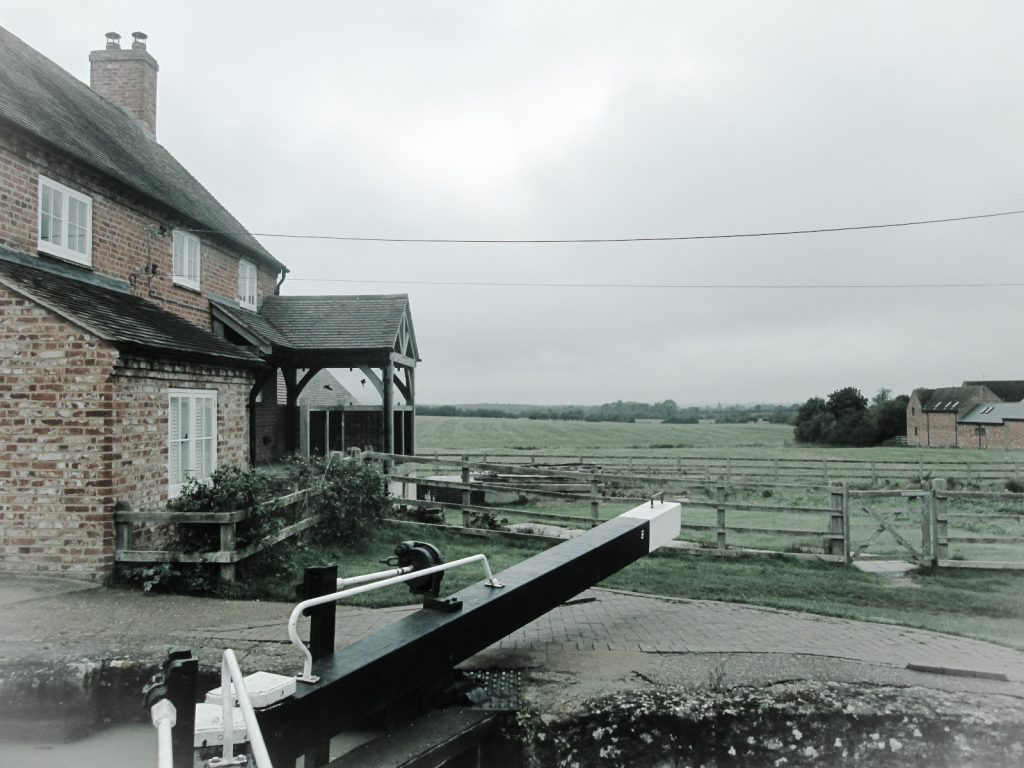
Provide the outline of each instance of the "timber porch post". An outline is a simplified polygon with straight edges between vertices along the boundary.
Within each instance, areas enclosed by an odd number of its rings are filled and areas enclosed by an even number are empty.
[[[394,381],[395,367],[393,359],[389,358],[382,372],[383,390],[382,394],[383,406],[383,452],[390,454],[395,453],[394,404]]]

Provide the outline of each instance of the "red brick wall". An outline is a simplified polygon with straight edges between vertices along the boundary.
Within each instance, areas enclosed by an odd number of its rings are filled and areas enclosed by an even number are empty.
[[[979,435],[974,424],[964,424],[958,425],[959,447],[1005,449],[1024,449],[1024,422],[1016,421],[1007,421],[1000,425],[983,425],[983,434]]]
[[[287,407],[278,405],[274,403],[259,403],[255,406],[256,432],[257,438],[255,464],[266,464],[275,462],[284,456],[286,452],[285,439],[287,431]]]
[[[109,376],[118,355],[112,346],[0,286],[0,429],[0,572],[50,572],[83,578],[96,578],[108,571],[113,561],[113,527],[111,514],[114,498],[110,465],[112,431],[111,390]]]
[[[907,408],[907,446],[928,446],[927,420],[925,415],[922,410],[922,404],[917,393],[913,393],[909,401]]]
[[[175,284],[172,278],[172,229],[193,226],[170,212],[157,209],[140,196],[132,194],[98,174],[78,168],[59,155],[17,135],[0,131],[0,244],[30,254],[37,254],[38,222],[38,178],[41,174],[92,197],[92,271],[132,282],[133,292],[204,328],[211,328],[207,295],[211,292],[230,299],[237,297],[239,254],[216,240],[201,234],[201,293]],[[260,298],[273,293],[278,277],[264,268],[258,268],[258,293]],[[150,264],[156,265],[156,275],[146,275],[144,269]]]
[[[119,360],[112,373],[114,439],[111,458],[115,500],[127,501],[133,509],[149,511],[162,508],[167,501],[168,479],[167,437],[168,433],[168,389],[175,388],[217,391],[217,464],[248,465],[249,436],[247,402],[253,376],[245,371],[130,358]]]
[[[928,447],[957,447],[957,426],[956,419],[958,415],[954,412],[928,412],[926,416]]]
[[[143,49],[137,49],[133,46],[127,49],[101,50],[90,52],[90,88],[126,110],[144,123],[150,132],[155,134],[156,126],[157,84],[158,66],[154,58]]]
[[[0,462],[0,572],[46,572],[88,579],[97,579],[111,572],[114,548],[113,512],[116,501],[126,501],[136,510],[162,509],[167,497],[167,417],[169,388],[217,389],[218,463],[247,464],[249,443],[247,401],[252,382],[251,372],[121,357],[113,347],[28,300],[0,286]]]

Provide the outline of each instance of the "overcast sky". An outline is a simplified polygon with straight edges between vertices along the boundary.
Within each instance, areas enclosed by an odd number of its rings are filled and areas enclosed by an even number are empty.
[[[87,83],[89,50],[101,48],[108,30],[149,33],[149,50],[160,63],[157,138],[253,233],[411,238],[498,239],[615,238],[728,234],[879,224],[1024,210],[1024,3],[1008,2],[529,2],[160,2],[9,3],[0,23]],[[515,245],[361,243],[258,237],[291,270],[282,293],[409,293],[422,359],[417,380],[419,402],[599,403],[619,399],[707,402],[796,402],[852,384],[866,393],[958,384],[964,379],[1024,378],[1018,350],[1024,332],[1023,287],[760,288],[707,286],[977,284],[1024,283],[1024,215],[964,222],[828,234],[650,243]],[[428,285],[424,282],[706,286],[646,288]]]

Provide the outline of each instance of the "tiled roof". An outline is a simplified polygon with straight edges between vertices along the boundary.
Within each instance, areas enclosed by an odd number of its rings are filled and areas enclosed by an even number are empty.
[[[991,399],[991,393],[979,386],[966,386],[962,387],[951,387],[932,390],[930,397],[922,405],[923,411],[931,411],[956,412],[972,398]]]
[[[1005,402],[1019,402],[1024,400],[1024,381],[1016,380],[1007,380],[1005,381],[965,381],[963,386],[982,386],[986,387],[999,398]]]
[[[1007,420],[1024,421],[1024,403],[1013,402],[1011,403],[998,403],[980,404],[974,407],[970,412],[959,419],[959,423],[966,424],[984,424],[1001,425]]]
[[[0,121],[30,134],[125,186],[168,208],[197,229],[226,234],[214,236],[277,271],[285,269],[219,202],[146,131],[138,121],[0,26]]]
[[[350,405],[356,403],[356,399],[327,369],[323,369],[313,376],[303,389],[299,396],[298,401],[300,405],[306,405],[312,407],[321,407],[339,405]]]
[[[280,332],[287,340],[286,346],[293,350],[354,349],[390,350],[394,347],[403,317],[408,309],[408,296],[399,295],[312,296],[267,296],[257,314]]]
[[[215,317],[228,321],[231,326],[243,332],[245,336],[251,337],[262,347],[282,346],[287,348],[290,343],[288,338],[279,330],[263,317],[255,312],[239,307],[237,301],[231,301],[215,295],[209,296]]]
[[[263,360],[247,350],[198,327],[146,300],[94,282],[85,282],[52,270],[28,264],[29,258],[0,247],[0,283],[120,348],[137,349],[177,359],[209,361],[241,365],[261,365]]]

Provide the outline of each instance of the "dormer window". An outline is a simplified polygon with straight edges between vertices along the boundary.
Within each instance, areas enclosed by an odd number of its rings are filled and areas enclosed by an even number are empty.
[[[48,178],[39,176],[39,192],[38,251],[88,266],[91,266],[91,198]]]
[[[245,260],[239,260],[238,292],[239,306],[246,309],[257,310],[257,282],[258,272],[255,265]]]
[[[199,238],[192,234],[181,230],[173,230],[173,282],[178,285],[196,290],[200,290],[201,260],[201,248]]]

